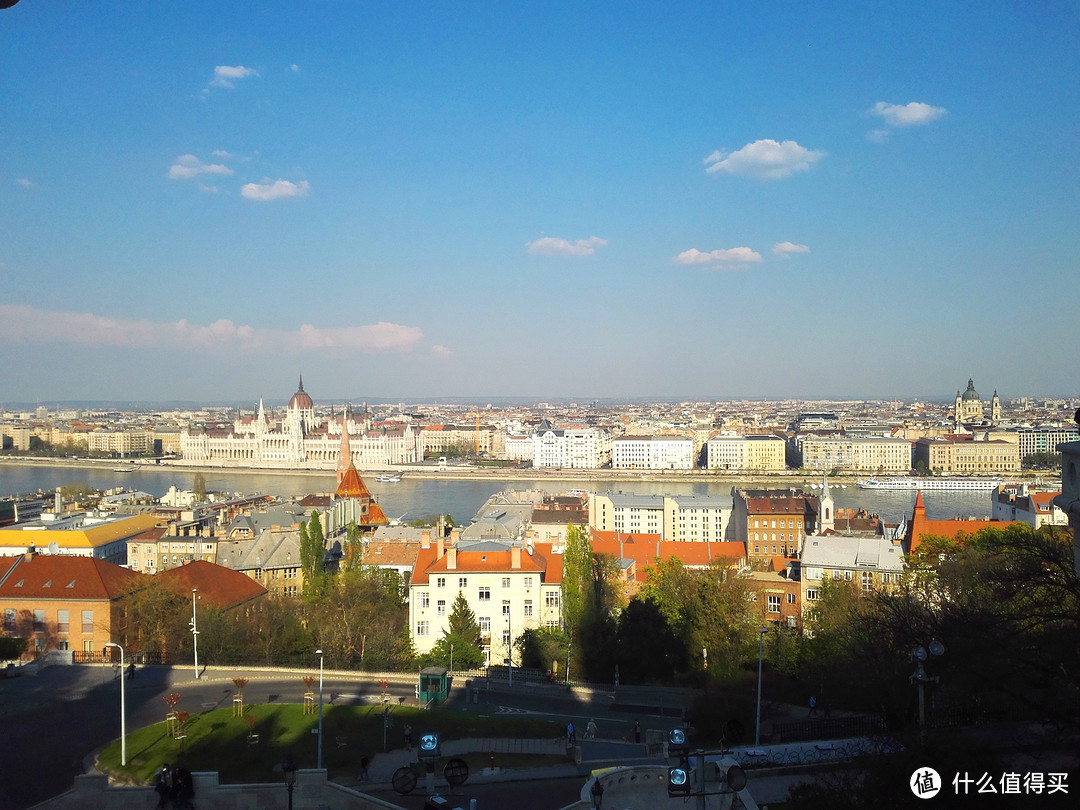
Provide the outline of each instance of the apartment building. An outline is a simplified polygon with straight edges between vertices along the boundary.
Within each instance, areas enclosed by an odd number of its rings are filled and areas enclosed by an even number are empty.
[[[824,581],[853,582],[864,593],[877,589],[893,589],[899,584],[905,567],[903,546],[883,537],[854,537],[831,535],[808,538],[804,545],[801,563],[801,597],[804,610],[809,609],[820,596]]]
[[[764,563],[775,557],[790,558],[799,556],[806,536],[817,533],[819,527],[821,507],[819,499],[796,490],[752,490],[735,488],[732,493],[731,538],[746,545],[748,559]]]
[[[461,593],[478,619],[486,661],[497,665],[508,657],[514,641],[527,629],[562,626],[562,559],[546,544],[520,545],[498,541],[450,544],[441,538],[422,542],[409,584],[409,627],[417,654],[426,654],[449,629],[449,618],[456,597]]]
[[[710,437],[706,444],[706,461],[708,468],[736,472],[770,472],[781,471],[786,468],[785,449],[785,439],[771,434],[723,435]]]
[[[692,439],[674,435],[642,436],[620,436],[612,440],[612,469],[677,470],[688,470],[694,468],[694,443]]]
[[[829,471],[833,470],[854,473],[908,473],[912,467],[912,445],[908,440],[897,438],[848,438],[807,436],[798,438],[797,443],[801,450],[803,467],[814,470]]]
[[[610,433],[602,429],[577,426],[553,427],[545,421],[533,435],[533,466],[539,468],[596,469],[604,467],[612,462],[612,439]]]
[[[1054,498],[1061,494],[1060,491],[1050,492],[1030,490],[1028,484],[1011,484],[998,486],[991,496],[992,506],[992,520],[1025,522],[1036,530],[1046,525],[1056,526],[1068,526],[1068,517],[1054,502]]]
[[[932,472],[951,474],[985,475],[1020,472],[1020,452],[1018,443],[1004,440],[980,440],[972,436],[958,436],[954,435],[935,439],[927,438],[916,440],[914,456],[916,466],[923,461]]]

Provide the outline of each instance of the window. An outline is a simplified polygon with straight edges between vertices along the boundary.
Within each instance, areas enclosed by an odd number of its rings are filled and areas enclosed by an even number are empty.
[[[833,570],[832,573],[832,578],[835,580],[840,580],[842,577],[842,572],[839,570]]]
[[[510,588],[511,581],[509,577],[502,577],[502,589],[506,589]]]
[[[502,614],[505,618],[510,616],[510,602],[507,600],[503,600],[502,605]]]
[[[57,632],[61,633],[65,633],[69,632],[69,610],[57,610]]]
[[[478,600],[482,602],[486,601],[490,601],[491,597],[490,591],[490,587],[485,586],[481,586],[478,590]]]
[[[436,582],[436,587],[441,588],[445,587],[446,583],[446,577],[437,577]]]
[[[417,621],[416,628],[416,632],[417,636],[427,636],[429,633],[429,624],[427,620]]]
[[[793,593],[789,593],[785,596],[787,596],[787,604],[794,604],[796,601],[796,595]]]
[[[861,586],[863,591],[870,591],[873,583],[873,575],[871,571],[863,571],[861,574]]]
[[[852,573],[850,570],[846,570],[845,572],[844,570],[844,577],[845,581],[851,581],[852,579]]]
[[[437,615],[441,617],[446,615],[446,604],[445,600],[437,600]]]
[[[419,608],[430,608],[430,596],[428,592],[421,592],[419,595]]]
[[[806,599],[809,601],[816,600],[819,598],[818,589],[809,589],[809,587],[806,591]]]
[[[93,610],[83,610],[81,620],[83,633],[93,633]]]
[[[509,630],[503,630],[502,633],[502,643],[505,648],[509,649],[511,639],[511,635]]]
[[[15,630],[16,622],[16,610],[12,608],[6,608],[4,612],[4,630],[8,632],[12,632]]]
[[[773,595],[771,594],[767,596],[767,612],[772,613],[780,613],[781,609],[781,597],[778,595]]]
[[[33,628],[34,632],[45,632],[45,611],[36,609],[33,612]]]
[[[549,592],[545,594],[545,606],[549,609],[558,609],[559,605],[559,592]]]
[[[528,618],[533,616],[533,607],[532,600],[525,600],[523,606],[523,615]]]
[[[467,588],[467,577],[460,577],[458,583],[459,589],[463,589]]]
[[[523,578],[523,587],[526,589],[531,589],[533,586],[533,579],[531,576]]]
[[[892,573],[886,572],[881,574],[881,580],[883,584],[891,584],[893,576]]]
[[[490,617],[478,617],[478,625],[482,636],[490,636],[491,622]]]

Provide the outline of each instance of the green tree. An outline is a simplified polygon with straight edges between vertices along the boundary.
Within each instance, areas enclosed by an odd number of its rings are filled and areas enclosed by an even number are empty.
[[[325,538],[317,510],[313,511],[309,520],[301,522],[299,537],[300,564],[303,577],[303,589],[306,598],[316,598],[324,589],[326,576],[325,567]]]
[[[204,476],[200,471],[194,474],[193,485],[193,492],[197,502],[205,502],[207,498],[206,480]]]
[[[0,661],[5,661],[19,658],[27,650],[28,639],[14,636],[0,636]]]
[[[362,566],[363,546],[362,533],[354,520],[347,527],[345,540],[342,549],[342,559],[341,566],[342,570],[353,570]]]
[[[312,600],[306,613],[316,636],[315,641],[335,666],[398,669],[408,664],[414,656],[407,630],[407,607],[402,596],[401,577],[395,572],[368,566],[342,571],[335,579],[326,581],[326,587]]]
[[[556,676],[565,663],[569,640],[567,634],[559,628],[543,627],[527,629],[514,643],[519,652],[521,667],[538,669],[545,673],[550,673]]]

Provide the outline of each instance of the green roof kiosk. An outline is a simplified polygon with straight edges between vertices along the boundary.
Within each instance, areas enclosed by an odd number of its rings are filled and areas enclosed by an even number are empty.
[[[420,670],[419,679],[418,695],[420,704],[424,706],[433,705],[438,705],[446,701],[449,695],[451,678],[446,668],[438,667],[427,667]]]

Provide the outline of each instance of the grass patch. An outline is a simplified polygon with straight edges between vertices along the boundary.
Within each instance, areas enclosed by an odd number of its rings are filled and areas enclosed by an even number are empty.
[[[304,714],[302,706],[295,704],[265,704],[247,707],[243,717],[232,716],[232,708],[221,708],[191,715],[184,727],[184,737],[178,740],[166,733],[165,722],[133,731],[127,735],[128,767],[120,766],[120,740],[114,741],[102,751],[98,759],[105,769],[139,783],[148,783],[163,763],[183,762],[192,771],[218,771],[222,783],[270,782],[281,778],[277,768],[291,750],[300,768],[314,768],[317,762],[317,714]],[[390,713],[391,726],[385,732],[389,749],[403,746],[402,728],[407,722],[413,726],[415,741],[421,733],[436,732],[445,740],[479,737],[548,738],[562,736],[562,724],[533,718],[486,717],[458,711],[424,710],[407,706],[395,706]],[[383,750],[383,714],[380,706],[332,706],[324,708],[323,725],[324,742],[323,763],[332,778],[355,775],[362,756],[374,758]],[[498,767],[512,767],[501,762],[512,755],[497,755]],[[249,732],[258,735],[258,744],[248,743]],[[478,767],[487,767],[486,754]]]

